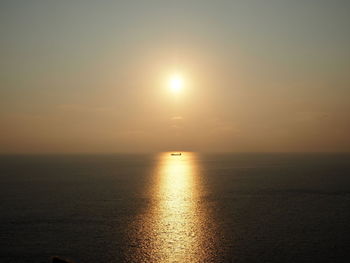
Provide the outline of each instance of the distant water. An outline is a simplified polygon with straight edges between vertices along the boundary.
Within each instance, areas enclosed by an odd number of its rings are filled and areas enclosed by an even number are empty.
[[[185,153],[181,156],[171,156],[168,152],[157,155],[92,155],[0,156],[0,262],[47,262],[52,255],[59,255],[81,263],[106,262],[270,262],[350,262],[350,154],[205,154]]]

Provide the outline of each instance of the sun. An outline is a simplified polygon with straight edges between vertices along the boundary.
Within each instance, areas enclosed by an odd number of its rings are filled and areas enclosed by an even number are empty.
[[[172,92],[177,93],[181,91],[183,89],[184,83],[183,77],[179,74],[174,74],[169,77],[168,84],[169,88]]]

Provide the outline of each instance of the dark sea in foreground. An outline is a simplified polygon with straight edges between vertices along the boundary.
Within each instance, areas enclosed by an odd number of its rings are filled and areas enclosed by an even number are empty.
[[[48,262],[51,256],[58,255],[80,263],[105,262],[260,262],[350,262],[350,154],[205,154],[185,153],[181,156],[171,156],[168,152],[156,155],[34,155],[0,156],[0,262]]]

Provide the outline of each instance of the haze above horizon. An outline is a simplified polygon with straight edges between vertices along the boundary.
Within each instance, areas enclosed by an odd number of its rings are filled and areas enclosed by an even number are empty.
[[[213,152],[350,152],[350,147],[350,32],[350,2],[341,0],[321,1],[214,1],[106,1],[5,1],[0,2],[1,61],[0,66],[0,153],[151,152],[177,150]]]

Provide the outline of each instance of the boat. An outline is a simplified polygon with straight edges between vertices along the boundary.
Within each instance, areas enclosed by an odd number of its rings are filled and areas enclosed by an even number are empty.
[[[179,153],[171,153],[171,156],[181,156],[183,154]]]

